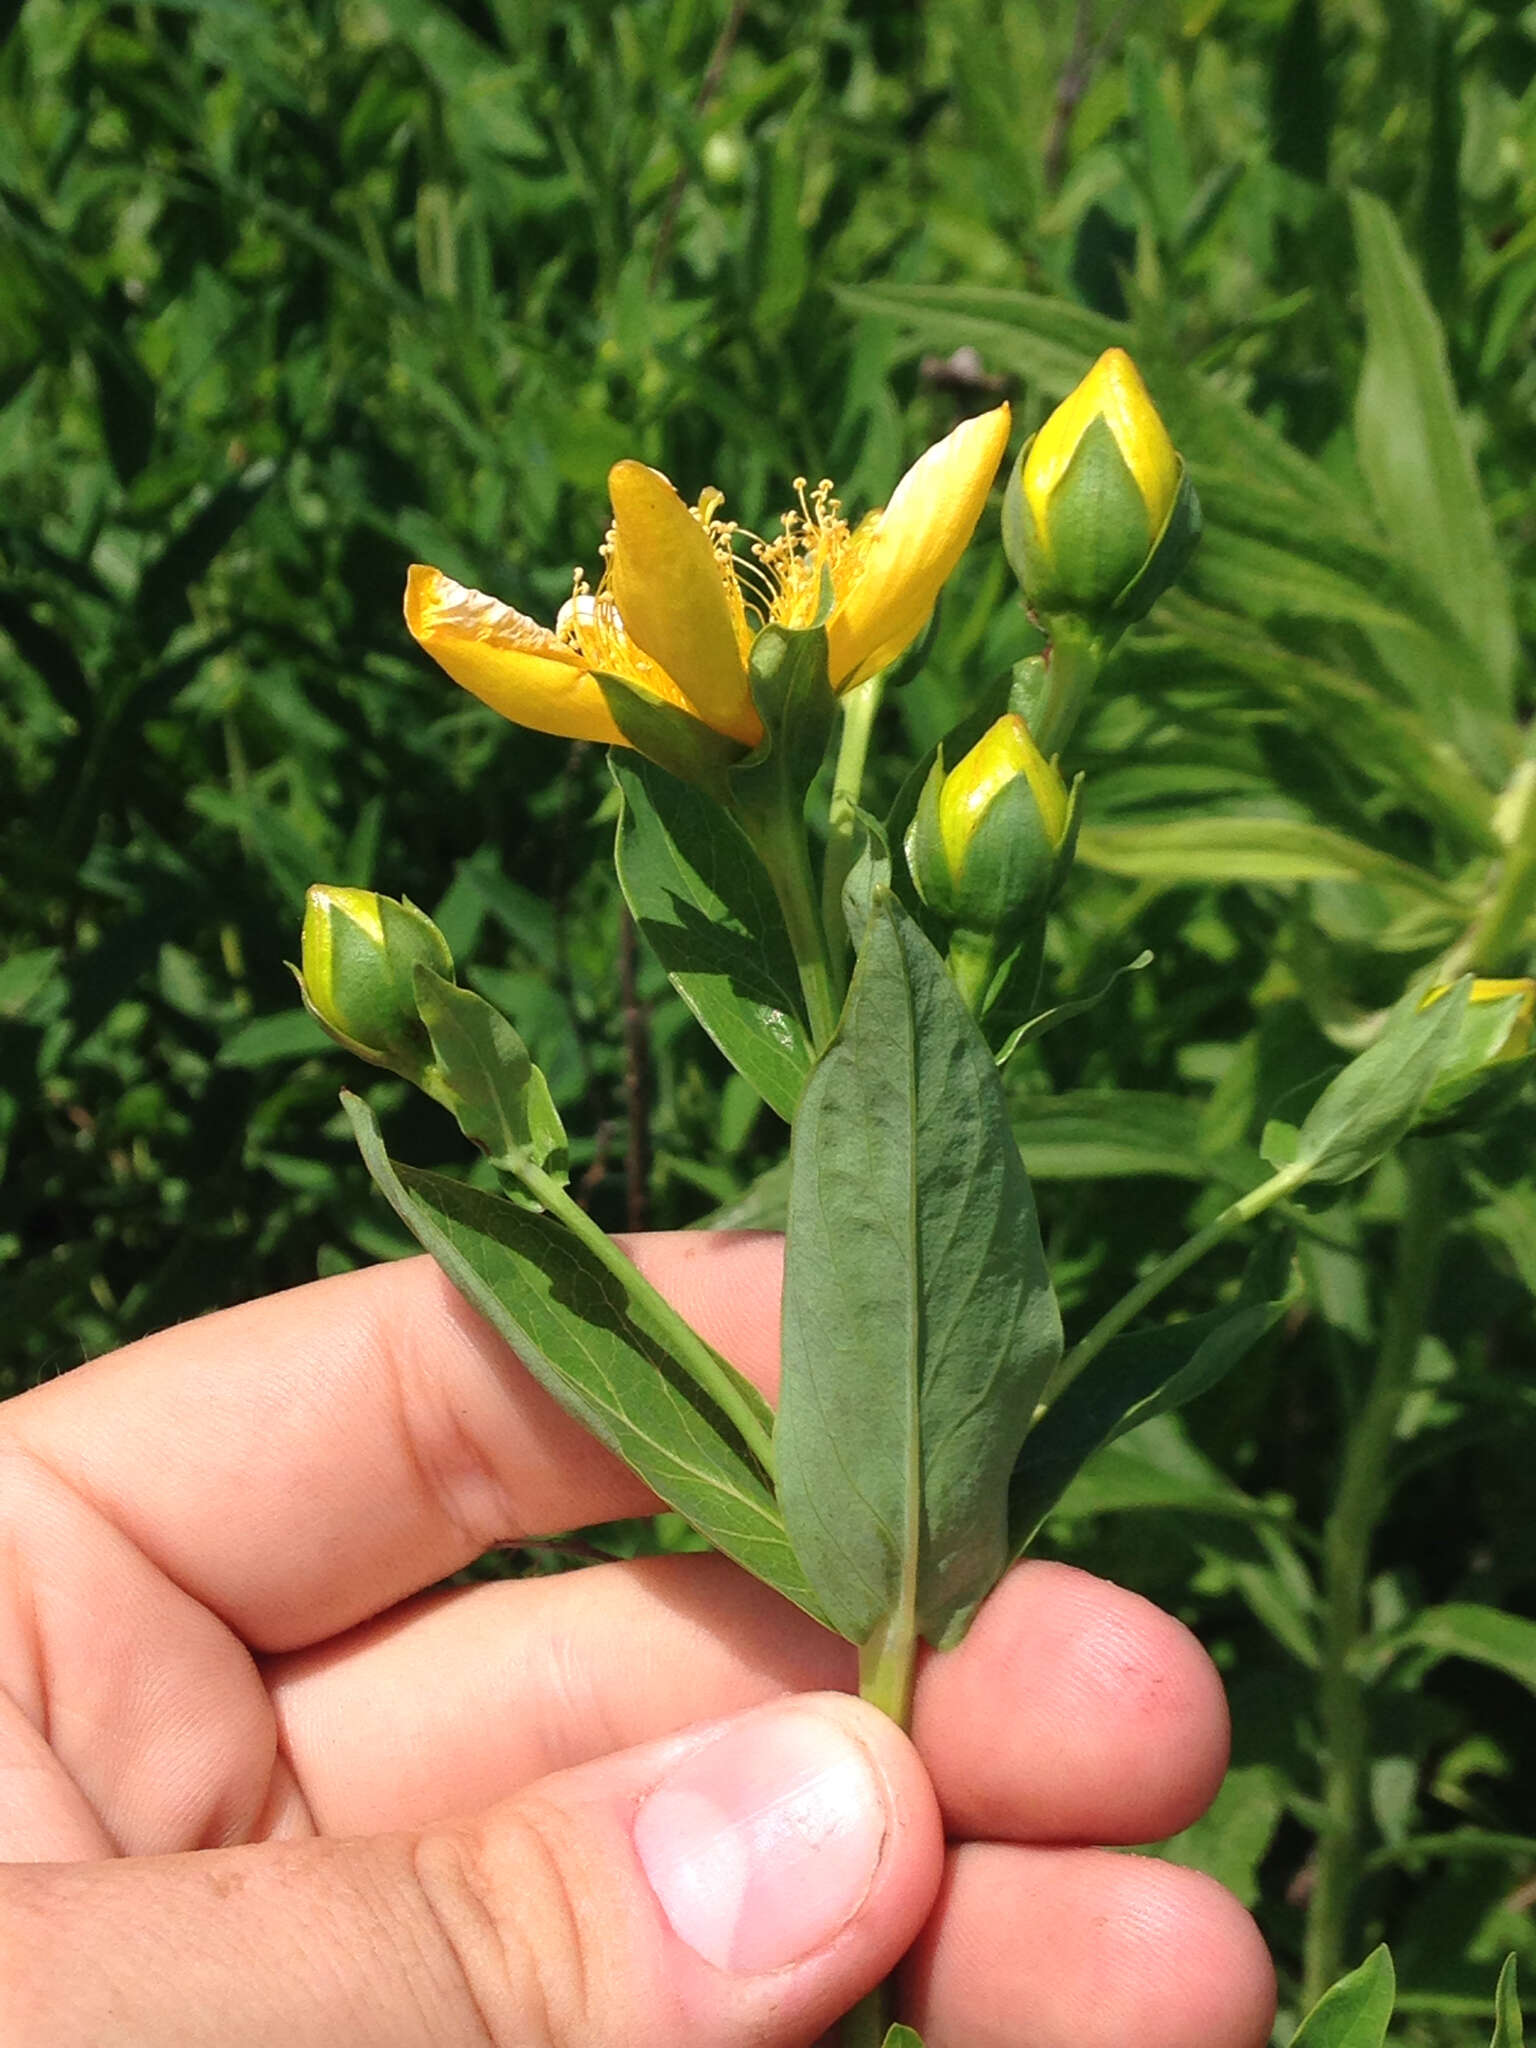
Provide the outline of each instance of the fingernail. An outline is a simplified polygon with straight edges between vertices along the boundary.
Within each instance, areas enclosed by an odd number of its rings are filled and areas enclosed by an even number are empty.
[[[857,1912],[873,1882],[888,1822],[885,1790],[866,1751],[830,1717],[799,1707],[751,1714],[687,1757],[645,1797],[633,1827],[636,1849],[655,1894],[676,1935],[717,1968],[746,1976],[782,1968],[823,1948]]]

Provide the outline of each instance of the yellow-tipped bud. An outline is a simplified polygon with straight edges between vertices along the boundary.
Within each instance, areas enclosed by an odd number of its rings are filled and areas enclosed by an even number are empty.
[[[1136,366],[1125,350],[1111,347],[1049,417],[1036,436],[1022,473],[1022,485],[1039,526],[1047,528],[1052,497],[1064,480],[1090,426],[1103,419],[1144,504],[1148,543],[1161,531],[1178,493],[1181,462]]]
[[[1058,849],[1065,835],[1068,810],[1067,790],[1056,768],[1041,755],[1023,718],[1010,712],[997,720],[943,780],[939,795],[938,816],[940,838],[952,872],[959,876],[977,830],[996,798],[1019,777],[1028,783],[1052,849]]]
[[[362,1058],[416,1081],[433,1061],[430,1039],[418,1016],[413,987],[413,971],[418,963],[451,980],[454,965],[446,941],[431,920],[414,906],[361,889],[314,884],[307,893],[303,927],[300,984],[307,1009],[331,1036]]]
[[[1139,618],[1178,572],[1199,532],[1199,507],[1179,456],[1133,362],[1123,350],[1111,348],[1050,416],[1022,452],[1005,507],[1005,543],[1032,607],[1043,614],[1075,613],[1096,627]]]
[[[947,923],[977,933],[1012,938],[1043,915],[1055,888],[1070,821],[1069,795],[1055,766],[1042,757],[1023,718],[1011,712],[998,719],[947,774],[937,762],[928,779],[905,841],[909,868],[921,898]]]
[[[1518,1089],[1524,1077],[1501,1071],[1530,1058],[1536,1038],[1536,978],[1478,978],[1472,982],[1460,1032],[1422,1108],[1421,1121],[1434,1122],[1481,1106],[1494,1107],[1511,1088]],[[1445,997],[1456,984],[1435,985],[1420,1002],[1424,1011]]]

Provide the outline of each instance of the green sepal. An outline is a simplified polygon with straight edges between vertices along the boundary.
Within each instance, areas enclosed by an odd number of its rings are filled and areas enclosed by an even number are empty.
[[[498,1168],[515,1176],[528,1165],[564,1184],[567,1176],[567,1138],[542,1070],[535,1065],[521,1037],[503,1015],[477,993],[459,987],[421,964],[413,976],[416,1007],[431,1040],[439,1078],[435,1096],[451,1109],[463,1132]],[[513,1199],[532,1201],[516,1190]]]
[[[769,625],[755,637],[748,660],[748,682],[754,704],[764,725],[764,738],[757,748],[727,771],[726,782],[731,798],[746,816],[800,817],[810,786],[821,768],[837,710],[828,679],[828,638],[822,626],[799,630]]]
[[[744,743],[717,731],[686,712],[622,680],[599,673],[594,675],[616,724],[633,749],[683,781],[706,791],[720,804],[729,801],[728,771],[749,753]]]
[[[1113,605],[1113,615],[1123,628],[1144,617],[1158,598],[1176,581],[1190,559],[1203,530],[1203,516],[1199,499],[1182,457],[1179,457],[1180,483],[1168,516],[1141,570],[1122,591]]]
[[[1504,1050],[1518,1024],[1528,997],[1518,991],[1489,1001],[1467,1001],[1456,1042],[1422,1105],[1418,1127],[1440,1131],[1473,1127],[1512,1107],[1530,1076],[1536,1052],[1528,1051],[1511,1055]]]
[[[1029,501],[1025,499],[1025,549],[1032,580],[1025,588],[1032,609],[1042,614],[1068,610],[1093,619],[1116,608],[1121,594],[1145,570],[1154,541],[1145,500],[1107,421],[1100,415],[1084,431],[1066,469],[1050,493],[1045,515],[1047,532],[1037,531]]]

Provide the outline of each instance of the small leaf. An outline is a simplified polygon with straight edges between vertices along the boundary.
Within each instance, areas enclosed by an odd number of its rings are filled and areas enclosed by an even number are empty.
[[[1278,1260],[1275,1245],[1260,1248],[1238,1304],[1183,1322],[1126,1333],[1113,1341],[1053,1403],[1025,1440],[1009,1490],[1010,1547],[1016,1556],[1029,1546],[1079,1470],[1094,1454],[1138,1425],[1196,1398],[1232,1370],[1276,1323],[1290,1302],[1288,1240],[1280,1239]]]
[[[1495,1993],[1495,2024],[1490,2048],[1524,2048],[1523,2016],[1518,1996],[1516,1956],[1511,1952],[1502,1966]]]
[[[784,1374],[776,1439],[781,1500],[792,1542],[835,1627],[858,1643],[909,1600],[920,1631],[934,1643],[954,1641],[1007,1562],[1007,1482],[1040,1391],[1059,1357],[1060,1329],[1029,1184],[1009,1128],[996,1066],[936,953],[890,895],[879,892],[838,1035],[811,1075],[793,1137],[783,1323]]]
[[[1395,1655],[1406,1648],[1429,1653],[1431,1662],[1446,1657],[1462,1658],[1503,1672],[1536,1693],[1536,1622],[1488,1605],[1471,1602],[1452,1602],[1424,1609],[1384,1645],[1384,1655]]]
[[[1368,1170],[1411,1129],[1446,1059],[1457,1043],[1473,977],[1468,976],[1426,1010],[1420,1007],[1417,995],[1410,993],[1397,1007],[1378,1040],[1340,1072],[1314,1104],[1298,1132],[1294,1165],[1306,1167],[1311,1178],[1327,1183],[1345,1182]]]
[[[923,2043],[919,2034],[913,2029],[901,2024],[894,2024],[889,2028],[881,2048],[923,2048]]]
[[[1367,879],[1388,883],[1441,905],[1455,900],[1444,884],[1429,873],[1334,830],[1296,818],[1240,816],[1199,816],[1166,823],[1086,827],[1079,836],[1079,856],[1091,867],[1134,878],[1168,883],[1221,881],[1284,885],[1308,881]]]
[[[1291,2048],[1383,2048],[1395,2001],[1395,1975],[1389,1950],[1382,1944],[1355,1970],[1336,1982],[1312,2009],[1292,2038]]]
[[[358,1098],[342,1097],[367,1168],[394,1211],[463,1296],[504,1338],[536,1381],[714,1545],[819,1620],[826,1619],[788,1544],[776,1502],[760,1468],[672,1351],[663,1323],[567,1230],[550,1218],[441,1176],[396,1164],[387,1157],[374,1115]],[[765,1421],[767,1405],[741,1381]]]
[[[523,1040],[501,1013],[482,997],[451,982],[424,965],[417,964],[413,979],[418,1013],[430,1036],[436,1061],[454,1099],[453,1108],[464,1134],[497,1165],[515,1173],[520,1162],[551,1173],[564,1182],[567,1137],[542,1072],[533,1062]]]
[[[615,852],[620,883],[638,927],[684,1000],[725,1056],[787,1123],[811,1064],[810,1046],[801,1014],[797,971],[769,876],[739,826],[717,804],[643,759],[614,749],[609,767],[623,799]]]
[[[759,749],[727,773],[727,782],[741,808],[773,815],[797,815],[822,763],[837,707],[828,680],[826,631],[819,625],[802,631],[768,625],[753,642],[748,667],[750,692],[766,731]]]
[[[1025,1045],[1031,1043],[1059,1025],[1095,1008],[1107,997],[1122,976],[1138,972],[1150,965],[1154,958],[1152,951],[1144,949],[1138,956],[1113,971],[1106,982],[1089,995],[1065,1001],[1037,1014],[1015,1028],[1004,1041],[996,1055],[996,1063],[1000,1069]]]

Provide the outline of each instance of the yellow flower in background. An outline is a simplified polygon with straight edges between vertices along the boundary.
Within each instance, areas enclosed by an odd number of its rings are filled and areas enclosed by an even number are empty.
[[[603,548],[606,568],[594,590],[580,572],[553,629],[422,564],[410,569],[404,610],[411,634],[453,679],[513,722],[565,737],[626,745],[597,677],[613,679],[750,748],[763,737],[746,678],[752,643],[765,625],[810,628],[826,606],[830,687],[842,692],[889,664],[917,637],[974,530],[1009,435],[1007,404],[961,425],[922,456],[900,481],[887,506],[850,528],[829,483],[796,486],[799,502],[772,539],[762,540],[719,516],[723,496],[711,488],[690,508],[663,475],[634,460],[616,464],[609,479],[614,518]]]
[[[1179,490],[1182,465],[1133,359],[1120,348],[1106,350],[1088,374],[1048,418],[1036,436],[1024,464],[1021,483],[1039,532],[1049,545],[1050,503],[1095,419],[1104,420],[1146,509],[1149,543],[1162,530]]]
[[[1523,1058],[1531,1051],[1536,1034],[1536,979],[1529,977],[1511,978],[1475,978],[1468,993],[1469,1012],[1473,1007],[1501,1003],[1511,998],[1519,998],[1510,1012],[1506,1033],[1486,1050],[1485,1057],[1488,1062],[1495,1063]],[[1423,998],[1419,1009],[1426,1010],[1449,994],[1455,983],[1436,984]]]

